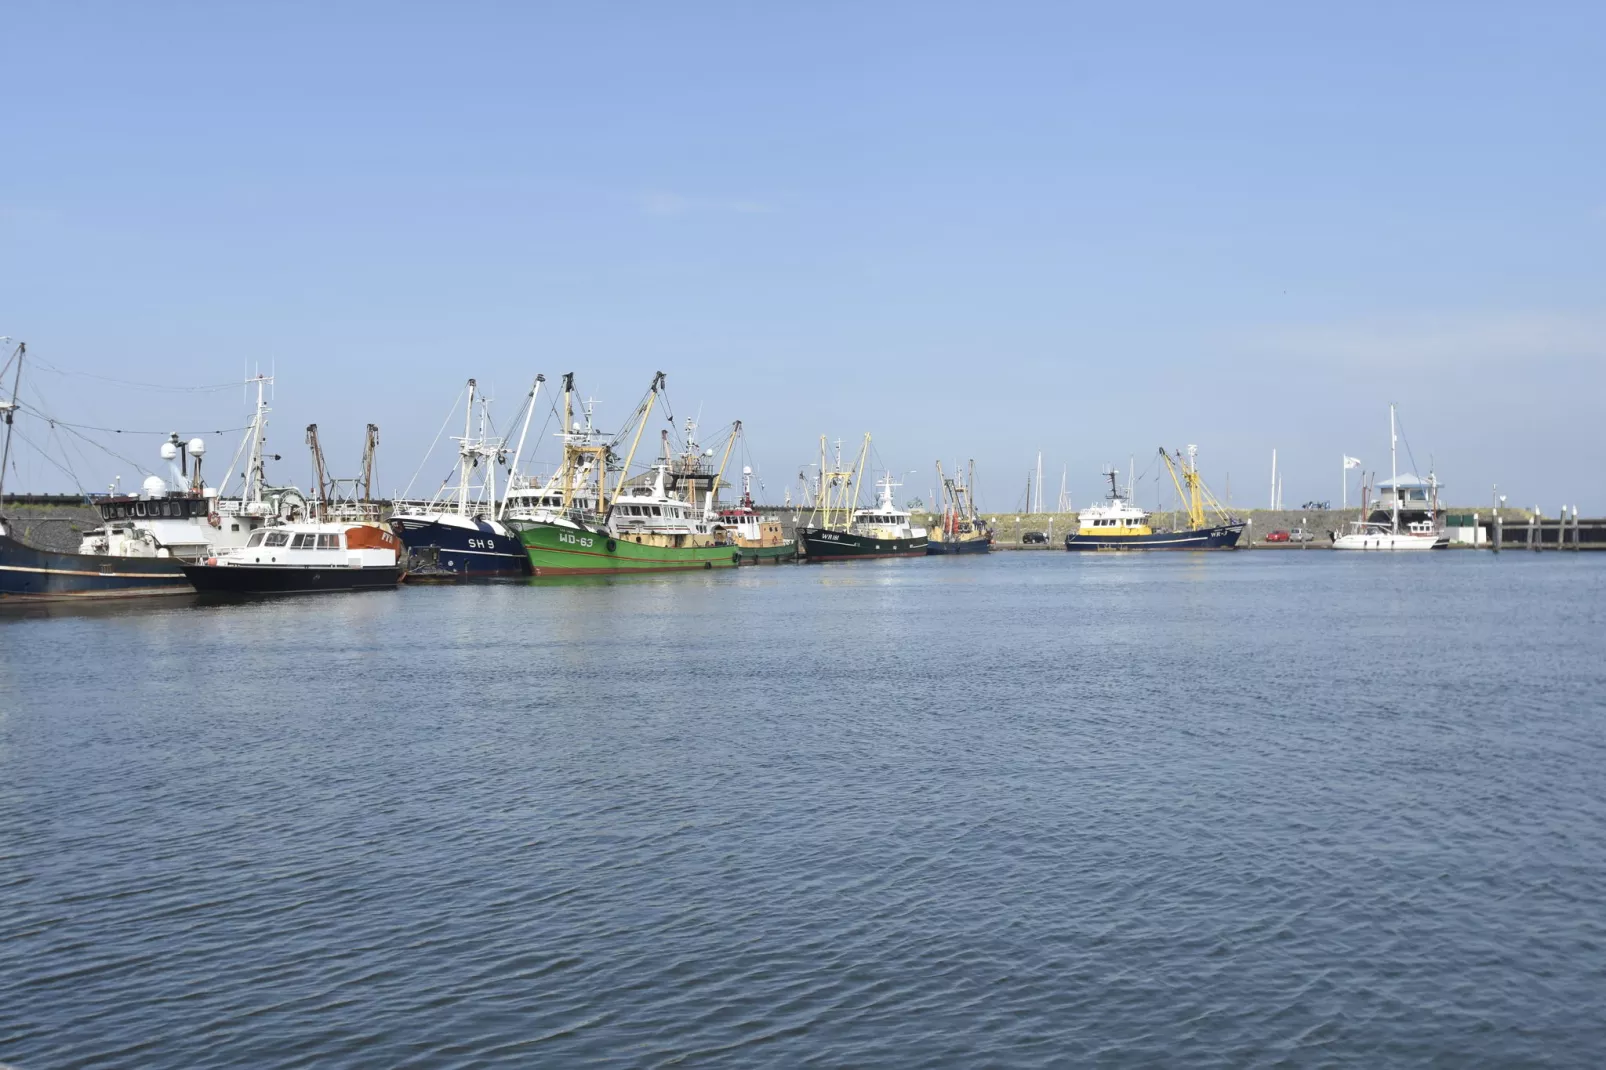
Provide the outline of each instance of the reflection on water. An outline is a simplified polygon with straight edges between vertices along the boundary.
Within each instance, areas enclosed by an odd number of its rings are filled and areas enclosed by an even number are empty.
[[[1606,555],[1080,555],[1039,553],[449,586],[220,604],[177,602],[55,607],[0,618],[0,1062],[29,1066],[764,1065],[1596,1065],[1606,964],[1598,905],[1606,895]]]

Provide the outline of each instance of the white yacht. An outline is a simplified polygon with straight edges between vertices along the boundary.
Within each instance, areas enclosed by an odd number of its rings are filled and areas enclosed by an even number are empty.
[[[1390,404],[1391,457],[1391,478],[1378,486],[1383,496],[1373,502],[1369,493],[1363,491],[1361,517],[1349,523],[1344,531],[1333,535],[1333,549],[1342,550],[1379,551],[1412,551],[1442,549],[1448,546],[1449,536],[1439,515],[1437,478],[1431,472],[1427,481],[1410,474],[1401,477],[1397,469],[1397,450],[1398,438],[1395,406]]]

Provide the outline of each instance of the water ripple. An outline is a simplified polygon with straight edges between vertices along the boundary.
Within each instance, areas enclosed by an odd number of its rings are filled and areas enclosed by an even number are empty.
[[[890,562],[580,584],[407,589],[388,597],[171,607],[0,622],[0,1062],[20,1067],[994,1065],[1310,1065],[1597,1066],[1606,1060],[1606,781],[1606,559],[1447,554],[1411,563],[1315,554],[1089,560],[1020,553],[974,562]]]

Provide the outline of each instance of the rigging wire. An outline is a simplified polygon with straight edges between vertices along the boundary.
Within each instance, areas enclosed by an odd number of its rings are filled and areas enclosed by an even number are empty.
[[[149,383],[123,379],[86,372],[57,368],[41,358],[35,356],[31,364],[39,369],[65,377],[76,377],[87,378],[134,388],[179,393],[215,392],[240,386],[238,382],[189,386],[179,386]]]
[[[404,500],[408,498],[412,487],[439,441],[445,430],[447,425],[455,414],[458,401],[462,399],[467,388],[466,384],[460,390],[431,445],[400,497]]]

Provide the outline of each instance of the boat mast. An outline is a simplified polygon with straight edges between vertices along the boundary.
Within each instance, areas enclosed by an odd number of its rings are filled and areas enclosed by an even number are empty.
[[[509,471],[502,499],[495,512],[496,519],[500,520],[505,513],[509,496],[513,487],[523,448],[541,383],[544,382],[544,374],[537,374],[526,404],[526,414]]]
[[[721,481],[734,445],[741,433],[743,423],[739,420],[735,420],[718,471],[707,494],[705,509],[705,518],[712,515],[714,501]],[[744,496],[746,490],[744,477]]]
[[[659,392],[666,375],[660,371],[655,374],[643,406],[637,410],[640,415],[632,445],[616,482],[614,496],[616,500],[621,493],[641,437],[654,406]],[[606,513],[606,504],[599,495],[598,512]],[[606,471],[604,471],[598,485],[605,484]]]
[[[316,517],[323,520],[327,509],[327,485],[325,459],[320,443],[316,424],[309,424],[306,430],[306,443],[310,448],[313,465],[313,473],[315,482],[316,502]]]
[[[1397,465],[1397,439],[1395,409],[1395,405],[1391,403],[1390,408],[1391,442],[1391,472],[1392,494],[1392,533],[1399,533],[1399,491]]]
[[[845,508],[851,521],[852,508],[856,505],[858,488],[862,486],[862,480],[871,440],[870,433],[866,433],[862,447],[856,475],[850,485],[852,492],[852,498],[845,501]]]
[[[0,404],[0,412],[3,412],[6,431],[3,448],[0,448],[0,506],[3,506],[3,489],[6,471],[9,465],[9,456],[13,431],[14,413],[18,405],[17,397],[20,386],[20,376],[23,359],[26,353],[26,344],[20,341],[15,352],[16,366],[10,398]]]
[[[379,429],[377,425],[370,423],[366,426],[365,441],[362,466],[363,492],[363,500],[367,502],[372,501],[372,482]]]
[[[498,440],[498,447],[491,447],[487,435],[489,398],[482,398],[479,439],[476,448],[476,456],[485,462],[486,474],[483,478],[477,503],[476,515],[483,515],[484,507],[489,502],[493,509],[497,500],[496,479],[496,462],[499,454],[503,452],[501,448],[503,440]]]
[[[561,477],[563,492],[561,505],[566,510],[570,507],[573,495],[573,481],[575,466],[575,455],[573,451],[572,410],[573,382],[574,373],[570,372],[563,375],[564,401],[564,420],[562,432],[564,445],[561,467]]]
[[[477,388],[476,379],[470,378],[467,384],[468,396],[465,411],[465,428],[460,447],[458,502],[457,512],[459,516],[467,515],[470,460],[470,448],[473,412]]]

